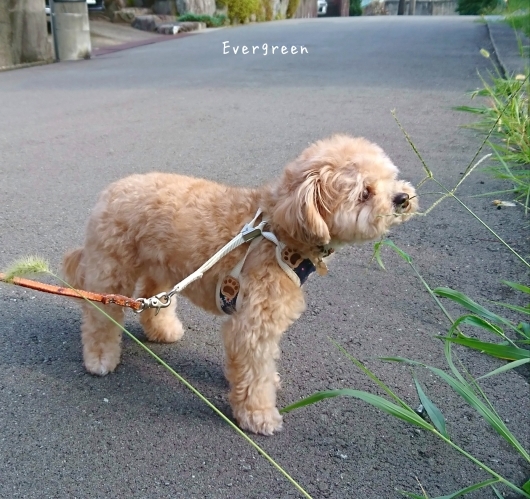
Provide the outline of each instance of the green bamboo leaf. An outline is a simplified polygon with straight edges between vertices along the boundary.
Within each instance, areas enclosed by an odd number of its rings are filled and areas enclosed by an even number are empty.
[[[501,282],[517,290],[521,291],[525,293],[530,294],[530,287],[517,283],[510,281],[502,280]]]
[[[425,365],[420,362],[411,360],[406,358],[400,357],[378,357],[379,360],[394,362],[405,363],[411,365],[419,365],[423,366]]]
[[[491,486],[495,494],[498,499],[504,499],[504,496],[499,492],[497,488],[492,485]]]
[[[450,438],[447,432],[445,420],[442,413],[437,407],[427,396],[420,385],[415,376],[413,376],[416,387],[420,400],[428,415],[431,421],[436,428],[442,435],[448,439]]]
[[[317,402],[324,399],[340,396],[346,396],[360,399],[389,414],[408,423],[418,426],[426,430],[432,431],[434,429],[432,425],[425,421],[417,414],[413,410],[407,409],[392,403],[381,397],[367,392],[350,389],[339,389],[337,390],[322,391],[314,394],[284,408],[279,412],[286,413],[291,411]]]
[[[530,358],[530,350],[513,346],[496,344],[496,343],[485,342],[471,338],[460,336],[456,337],[440,336],[434,336],[436,337],[454,343],[459,344],[478,351],[483,352],[491,356],[507,360],[517,360]]]
[[[334,345],[345,355],[361,370],[375,383],[393,399],[400,405],[404,408],[411,411],[413,410],[382,381],[370,370],[361,362],[346,351],[342,346],[335,342],[336,341],[331,340]]]
[[[381,258],[381,253],[382,241],[380,241],[374,244],[374,251],[373,255],[372,260],[375,258],[380,267],[384,270],[386,270]]]
[[[521,365],[525,364],[530,362],[530,358],[526,358],[511,362],[484,375],[477,378],[476,379],[478,380],[496,375],[502,373],[520,366]]]
[[[517,328],[521,334],[522,333],[526,338],[530,339],[530,325],[529,323],[521,322],[517,327]]]
[[[449,384],[453,390],[457,393],[472,407],[482,416],[495,431],[519,452],[526,460],[530,462],[530,456],[509,430],[501,419],[481,401],[469,387],[454,378],[440,369],[429,366],[425,367],[436,374]]]
[[[428,499],[428,496],[423,495],[419,495],[417,494],[404,491],[399,491],[401,494],[407,497],[414,499]]]
[[[530,309],[527,305],[527,307],[523,307],[515,305],[496,302],[495,301],[496,305],[497,305],[522,313],[530,315]]]
[[[479,108],[467,106],[459,106],[452,108],[459,111],[469,112],[479,114],[485,114],[485,110],[483,108]]]
[[[528,493],[530,493],[530,478],[524,485],[523,483],[522,490],[523,490]]]
[[[451,494],[437,497],[432,499],[455,499],[464,495],[468,493],[491,485],[499,482],[499,480],[492,478],[476,484],[467,487]]]
[[[505,337],[503,330],[499,327],[476,315],[468,314],[460,317],[454,322],[449,332],[450,335],[457,329],[459,325],[464,324],[470,325],[484,329],[503,338]]]
[[[510,325],[509,321],[497,315],[478,304],[462,293],[449,288],[439,287],[432,290],[436,295],[450,299],[469,310],[474,314],[484,318],[490,322]]]
[[[410,264],[412,263],[412,258],[405,252],[395,245],[393,241],[389,239],[385,239],[382,243],[388,246],[401,256],[403,260]]]

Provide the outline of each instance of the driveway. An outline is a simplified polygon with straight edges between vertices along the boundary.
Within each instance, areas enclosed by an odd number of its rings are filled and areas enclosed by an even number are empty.
[[[379,143],[411,182],[417,183],[424,177],[421,165],[391,115],[395,111],[437,178],[448,186],[456,184],[482,141],[473,132],[459,127],[473,118],[452,108],[470,102],[466,92],[476,89],[491,66],[478,50],[491,49],[486,25],[465,17],[369,18],[296,20],[231,28],[113,53],[88,60],[0,73],[0,269],[21,255],[40,254],[58,270],[63,252],[82,243],[85,223],[99,191],[111,181],[132,173],[161,170],[201,176],[230,184],[255,186],[272,178],[309,143],[338,131],[362,136]],[[80,315],[76,302],[0,284],[0,498],[284,498],[301,496],[288,481],[190,392],[129,339],[125,339],[122,363],[115,373],[101,379],[86,374],[81,364]],[[442,343],[433,336],[446,332],[448,323],[405,262],[385,251],[386,273],[370,262],[372,245],[342,250],[334,259],[327,277],[312,277],[306,285],[308,309],[282,339],[280,407],[321,389],[348,387],[378,393],[377,389],[330,341],[330,337],[364,362],[412,406],[419,404],[409,368],[376,360],[381,356],[403,356],[446,368]],[[401,497],[398,490],[421,492],[419,482],[433,498],[488,478],[477,467],[435,438],[353,399],[332,399],[285,416],[285,430],[274,437],[254,437],[313,497],[376,499]],[[517,302],[517,295],[501,284],[500,279],[523,281],[524,269],[487,231],[453,202],[445,201],[426,217],[418,217],[391,233],[392,241],[409,253],[430,286],[451,286],[484,303],[486,299]],[[149,346],[228,415],[219,322],[181,300],[178,307],[187,332],[180,344]],[[456,394],[423,371],[417,371],[420,382],[445,415],[454,441],[519,486],[530,476],[529,468]],[[520,251],[528,253],[527,221],[518,207],[495,210],[490,197],[469,197],[506,187],[477,171],[462,185],[461,194],[470,207]],[[530,440],[528,369],[487,379],[482,385],[503,419],[524,445]],[[480,376],[501,364],[477,353],[454,349],[471,374]],[[426,209],[436,198],[434,185],[423,185],[421,204]],[[298,48],[298,54],[270,53],[274,45]],[[133,314],[126,324],[140,339],[144,338]],[[468,495],[475,499],[495,497],[485,490]],[[244,45],[262,47],[254,55],[242,53]],[[222,54],[226,47],[239,47],[238,53]]]

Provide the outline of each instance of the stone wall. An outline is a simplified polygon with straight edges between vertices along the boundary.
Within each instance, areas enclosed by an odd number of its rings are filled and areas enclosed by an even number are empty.
[[[456,15],[457,0],[416,0],[415,15]],[[386,0],[384,3],[388,15],[397,15],[399,0]],[[407,15],[409,7],[409,1],[405,0],[405,15]]]

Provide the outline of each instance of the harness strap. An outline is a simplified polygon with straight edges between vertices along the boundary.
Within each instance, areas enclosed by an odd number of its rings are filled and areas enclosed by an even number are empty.
[[[278,263],[281,268],[287,275],[297,286],[301,286],[310,274],[317,269],[310,259],[302,259],[300,254],[286,247],[286,245],[280,242],[272,232],[264,231],[262,229],[268,222],[262,221],[255,229],[253,226],[259,215],[261,215],[261,209],[258,212],[252,221],[245,225],[243,230],[247,229],[252,234],[257,233],[254,240],[252,241],[243,257],[233,269],[226,275],[219,278],[216,288],[216,303],[220,312],[230,315],[237,311],[243,295],[239,278],[244,265],[249,254],[257,245],[263,239],[267,239],[276,245],[275,255]]]

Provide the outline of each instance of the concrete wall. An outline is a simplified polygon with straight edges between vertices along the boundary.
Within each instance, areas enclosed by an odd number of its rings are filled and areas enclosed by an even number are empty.
[[[415,15],[456,15],[457,0],[416,0]],[[385,7],[388,15],[397,15],[399,0],[385,0]],[[409,7],[409,1],[405,1],[405,15],[407,15]]]
[[[51,62],[53,58],[52,53],[52,48],[48,40],[47,26],[43,0],[0,0],[0,67],[7,67],[22,64],[40,62]]]

